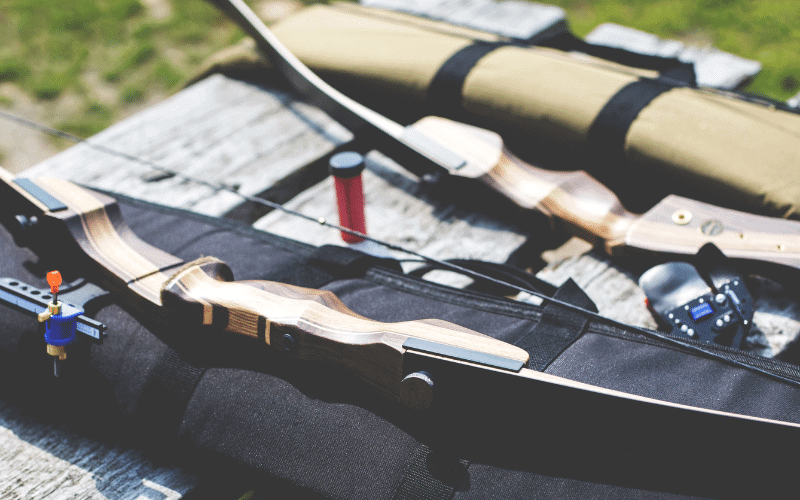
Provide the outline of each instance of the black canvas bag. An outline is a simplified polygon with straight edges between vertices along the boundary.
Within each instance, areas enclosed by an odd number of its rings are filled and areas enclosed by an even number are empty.
[[[202,470],[206,482],[186,498],[237,498],[251,487],[264,498],[423,499],[534,498],[694,498],[793,496],[793,483],[783,469],[792,467],[780,442],[763,444],[771,454],[733,463],[704,461],[703,449],[686,450],[685,456],[632,456],[606,439],[601,447],[581,431],[581,423],[593,415],[577,415],[567,423],[548,420],[548,409],[528,400],[486,409],[480,404],[443,418],[421,414],[382,399],[352,375],[322,366],[295,362],[242,338],[149,323],[147,318],[135,318],[112,296],[105,296],[86,312],[109,326],[109,336],[101,346],[86,346],[71,353],[70,371],[56,381],[35,319],[4,307],[0,316],[0,393],[41,421],[61,424],[96,437],[147,448],[152,458],[169,457]],[[236,224],[115,196],[131,229],[145,241],[187,261],[210,254],[230,264],[236,279],[264,279],[333,291],[354,312],[384,322],[429,318],[446,320],[523,347],[531,353],[531,368],[583,382],[663,400],[767,418],[800,422],[800,388],[748,370],[694,354],[632,331],[611,327],[554,306],[540,307],[472,291],[453,289],[402,274],[397,264],[338,247],[315,248]],[[45,273],[56,266],[15,245],[6,229],[0,229],[0,275],[43,287]],[[710,347],[721,354],[800,381],[796,366],[721,347]],[[574,285],[568,284],[555,292],[559,297],[588,308],[593,305]],[[631,422],[631,431],[658,434],[661,422]],[[67,281],[77,277],[81,270],[59,266]],[[732,444],[762,439],[758,436],[730,436]]]

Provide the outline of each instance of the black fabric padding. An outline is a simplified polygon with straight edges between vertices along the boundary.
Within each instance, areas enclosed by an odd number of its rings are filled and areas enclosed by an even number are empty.
[[[513,45],[507,42],[494,42],[477,41],[455,52],[439,69],[429,85],[426,98],[429,105],[431,114],[446,116],[456,116],[461,113],[461,106],[463,86],[469,73],[479,60],[491,52],[501,47]]]
[[[412,453],[403,480],[393,496],[393,500],[450,500],[457,489],[464,489],[468,481],[468,461],[446,456],[439,456],[427,446],[420,444]]]
[[[364,279],[340,280],[323,287],[331,291],[355,312],[369,318],[385,322],[409,321],[428,318],[436,318],[454,323],[478,332],[485,332],[501,340],[511,343],[529,330],[532,324],[541,316],[536,306],[516,304],[512,301],[488,296],[477,296],[420,280],[396,282],[386,272],[373,272]]]
[[[657,468],[662,474],[654,473],[652,463],[644,465],[633,460],[606,461],[598,460],[587,466],[582,461],[580,456],[572,455],[565,458],[548,457],[543,459],[540,472],[536,473],[501,469],[477,463],[470,466],[470,490],[457,492],[452,500],[480,500],[490,498],[500,498],[507,500],[549,499],[555,500],[618,499],[647,499],[683,500],[719,497],[697,487],[703,472],[674,466],[670,468],[660,464]],[[659,491],[653,491],[653,481],[661,483]],[[668,474],[663,475],[664,469],[670,469]]]
[[[530,357],[528,367],[533,370],[542,371],[582,334],[588,322],[588,317],[581,313],[566,308],[560,305],[549,302],[545,304],[541,320],[525,335],[513,344],[527,351]],[[553,298],[593,312],[597,312],[596,306],[574,281],[570,278],[554,293]]]
[[[124,201],[121,205],[124,218],[138,236],[153,245],[185,260],[193,260],[202,255],[212,255],[226,262],[233,271],[235,280],[265,279],[295,284],[302,284],[307,261],[317,248],[284,238],[268,234],[246,225],[163,207],[154,207],[148,204],[114,194],[115,198]],[[247,242],[247,251],[243,251],[243,242]]]
[[[601,334],[591,329],[567,349],[545,371],[552,374],[625,392],[690,405],[778,420],[800,422],[800,415],[795,408],[795,402],[800,400],[800,388],[782,384],[775,384],[766,378],[744,376],[745,369],[731,366],[720,368],[719,362],[676,349],[666,348],[653,342]],[[624,349],[626,362],[622,364],[613,361],[618,355]],[[653,374],[657,368],[658,376]]]
[[[665,92],[674,88],[674,84],[648,79],[640,79],[625,86],[616,93],[603,107],[593,122],[588,132],[585,144],[585,155],[587,161],[594,162],[600,161],[611,169],[619,169],[626,164],[624,148],[627,134],[632,124],[642,110],[654,99]]]
[[[204,453],[231,459],[241,465],[268,472],[271,476],[297,484],[301,484],[311,492],[325,492],[325,497],[341,499],[382,499],[397,489],[405,469],[406,458],[416,446],[416,441],[385,419],[361,407],[339,400],[354,390],[336,382],[352,382],[349,378],[314,370],[308,372],[289,366],[284,375],[292,379],[293,384],[275,375],[233,369],[209,368],[198,384],[181,428],[181,438]]]
[[[154,367],[147,382],[142,391],[136,413],[138,419],[142,420],[144,425],[156,436],[164,435],[171,436],[175,434],[182,419],[187,405],[197,383],[204,372],[203,368],[196,367],[181,359],[175,350],[168,349]]]

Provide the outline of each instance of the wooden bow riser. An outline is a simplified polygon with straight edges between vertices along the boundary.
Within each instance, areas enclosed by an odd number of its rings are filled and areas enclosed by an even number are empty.
[[[216,326],[227,331],[248,336],[298,359],[337,365],[358,376],[384,396],[399,402],[399,383],[402,378],[404,343],[410,338],[424,339],[452,346],[489,353],[501,357],[527,362],[527,353],[495,339],[444,321],[423,320],[394,323],[383,323],[371,320],[352,312],[331,292],[309,289],[267,281],[222,282],[208,269],[219,267],[221,262],[206,258],[187,265],[165,284],[162,293],[163,304],[182,317],[193,317],[196,325]]]

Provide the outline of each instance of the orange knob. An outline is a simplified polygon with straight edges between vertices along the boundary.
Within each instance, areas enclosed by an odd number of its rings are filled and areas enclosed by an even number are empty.
[[[48,273],[46,278],[49,285],[51,289],[51,293],[56,294],[58,293],[58,289],[62,282],[62,278],[60,272],[55,270]]]

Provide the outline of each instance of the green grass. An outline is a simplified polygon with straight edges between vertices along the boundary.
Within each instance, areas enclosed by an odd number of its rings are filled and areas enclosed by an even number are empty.
[[[5,56],[0,56],[0,82],[11,81],[18,81],[28,76],[29,72],[28,66],[23,61],[21,58],[10,55]]]
[[[167,0],[171,7],[171,14],[161,20],[153,18],[141,0],[0,0],[0,83],[11,82],[40,103],[51,102],[58,108],[61,97],[69,95],[71,104],[60,115],[59,125],[78,135],[90,135],[113,123],[129,105],[138,105],[154,96],[160,96],[178,89],[183,81],[196,70],[199,63],[214,52],[226,46],[239,30],[205,0]],[[93,92],[91,74],[100,75],[105,86],[103,93]],[[75,95],[82,103],[75,107]],[[104,102],[95,102],[100,94]]]
[[[139,86],[128,86],[123,88],[120,95],[120,101],[124,104],[130,104],[142,102],[145,98],[146,90]]]
[[[543,2],[561,6],[566,10],[569,23],[575,33],[583,37],[600,23],[611,22],[632,27],[667,38],[704,42],[736,55],[761,62],[763,69],[746,90],[784,101],[800,92],[800,2],[793,0],[668,0],[657,1],[636,0],[556,0]]]
[[[163,19],[153,19],[142,0],[0,0],[0,84],[12,83],[38,101],[56,107],[60,125],[79,135],[90,135],[113,123],[130,106],[153,102],[151,98],[174,92],[196,71],[199,63],[214,52],[241,39],[244,35],[205,0],[167,0],[171,6],[171,13]],[[763,70],[748,89],[783,101],[800,91],[800,2],[793,0],[614,0],[543,0],[563,7],[574,32],[582,37],[601,22],[613,22],[647,31],[662,37],[707,42],[725,51],[762,62]],[[93,92],[91,74],[97,75],[112,92]],[[67,95],[71,100],[69,109],[58,108]],[[74,104],[75,95],[81,102]]]
[[[136,69],[144,65],[155,57],[157,51],[154,45],[148,42],[131,46],[123,53],[115,65],[104,74],[105,79],[109,82],[117,82],[121,80],[125,77],[131,76]]]

